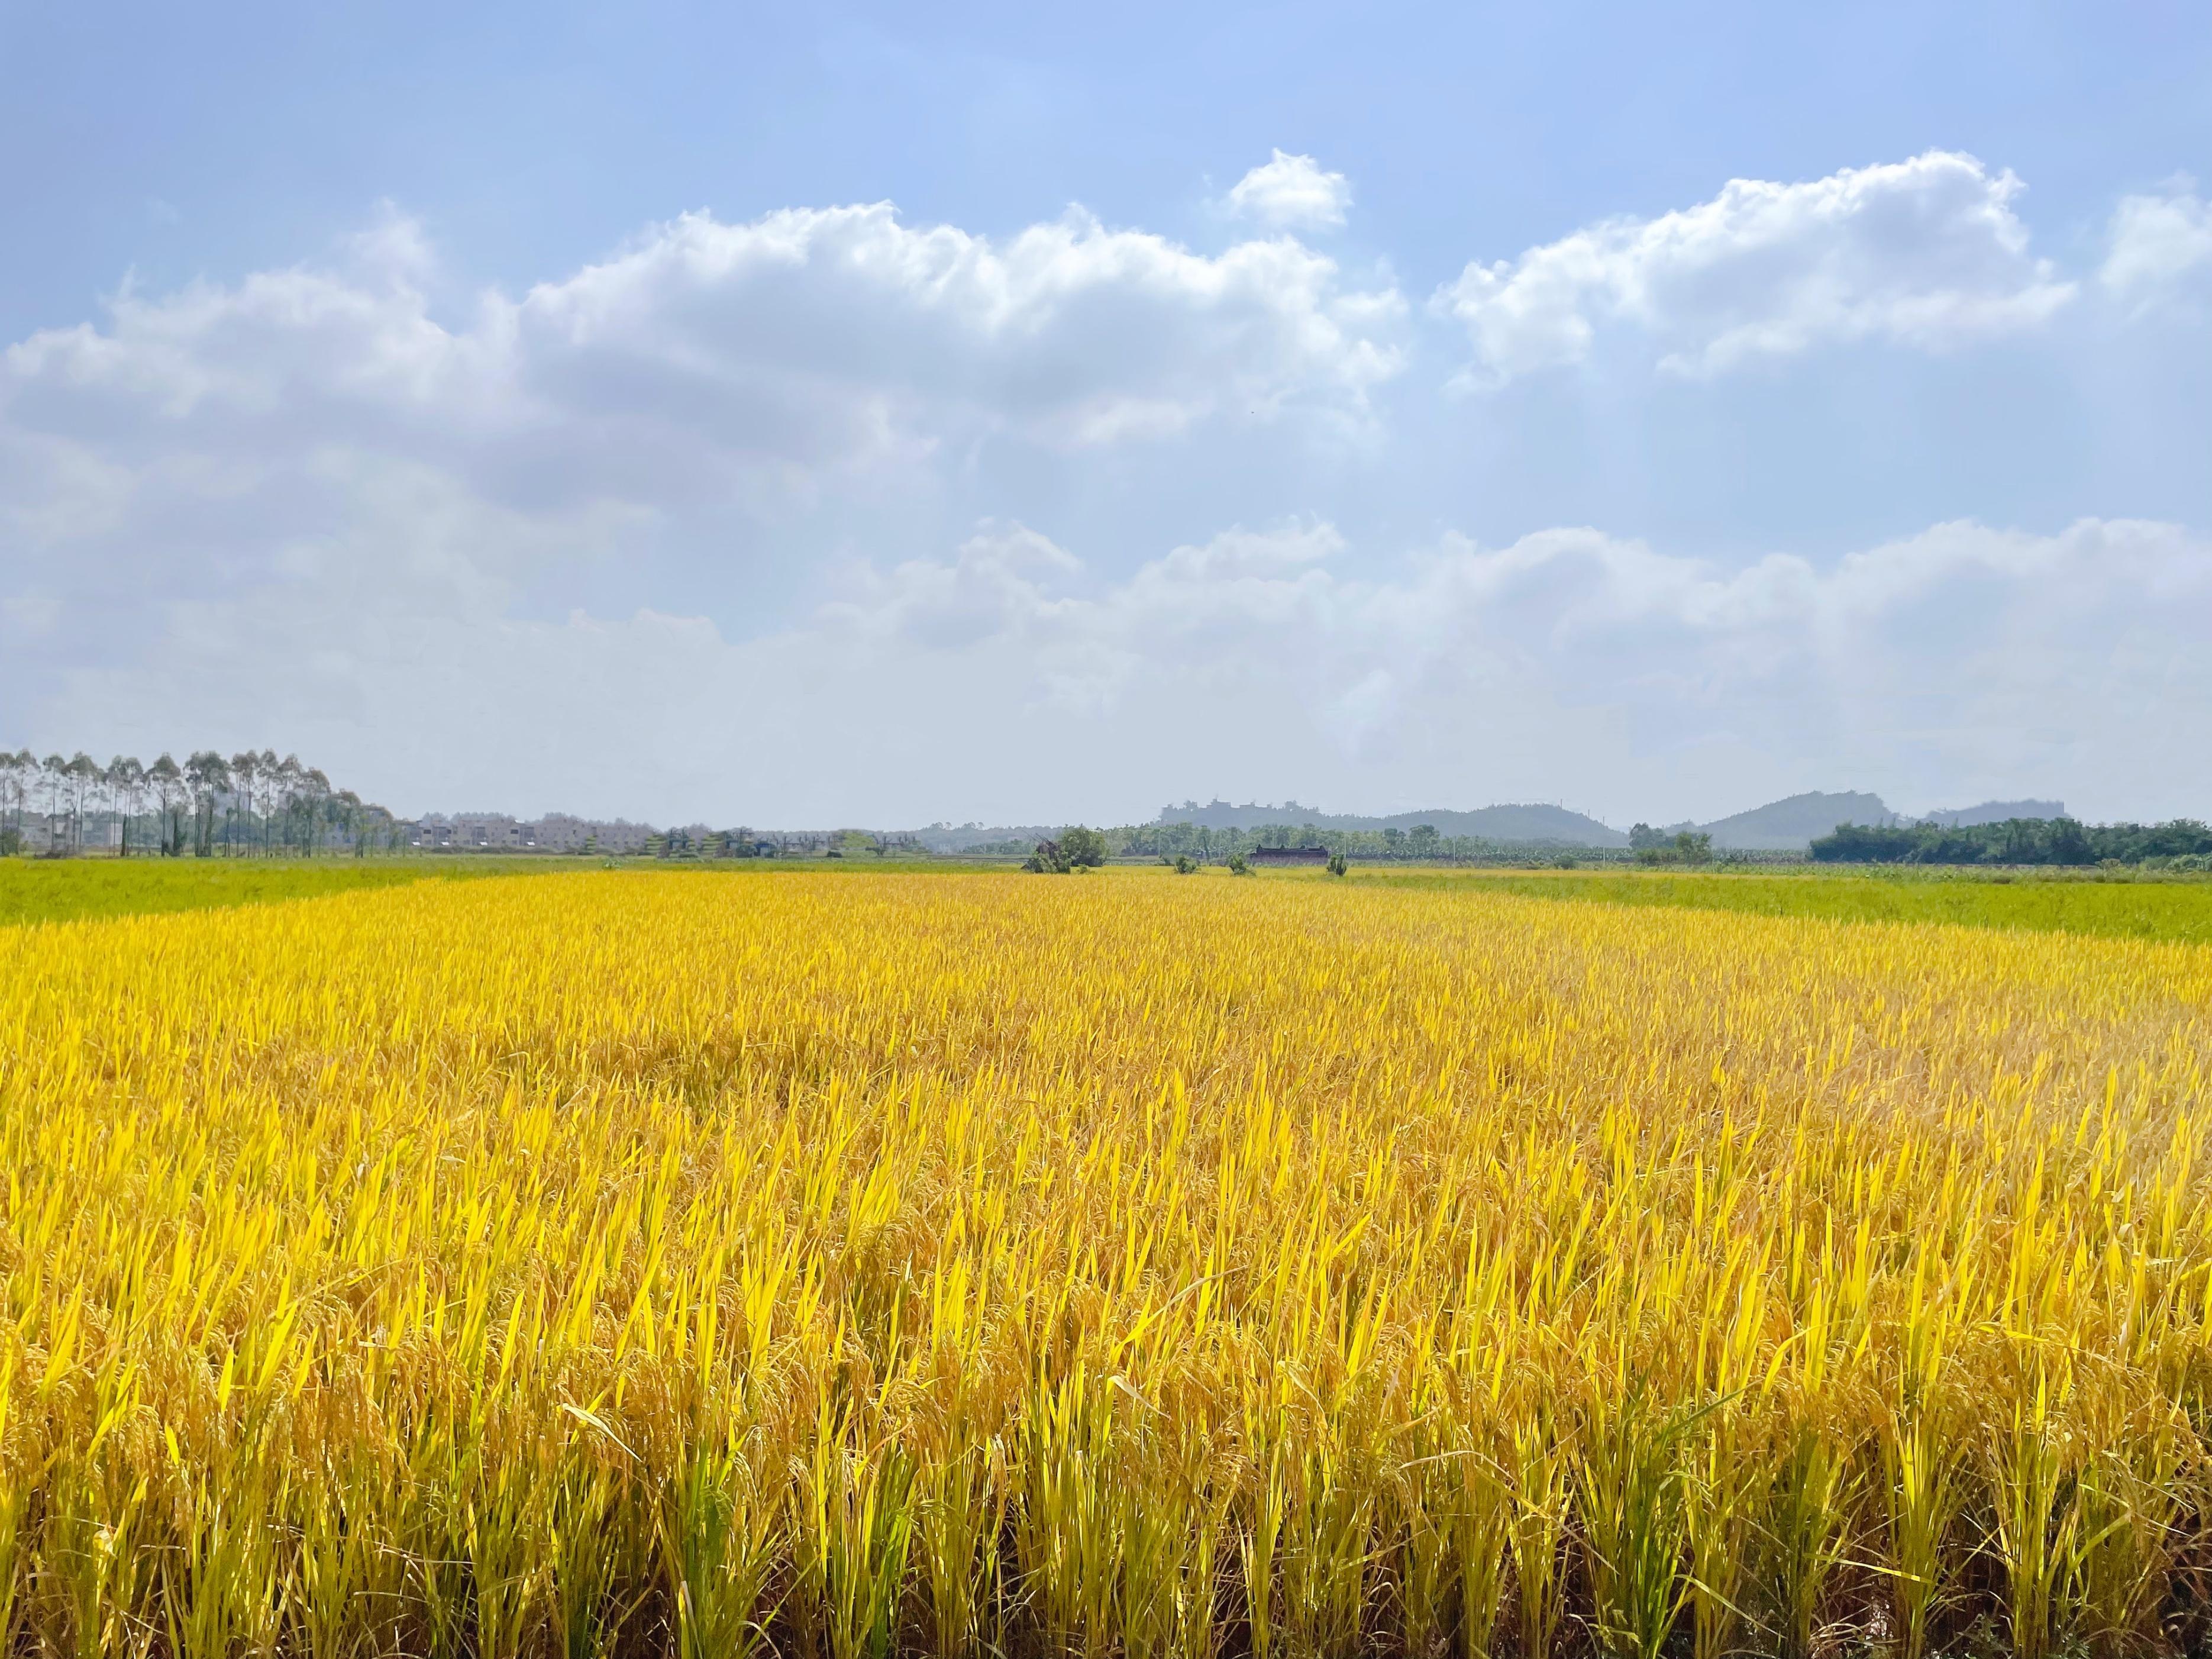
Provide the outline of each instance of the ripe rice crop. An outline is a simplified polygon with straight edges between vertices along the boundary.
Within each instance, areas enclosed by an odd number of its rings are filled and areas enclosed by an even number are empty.
[[[415,886],[264,908],[90,921],[0,933],[0,1626],[9,1654],[887,1656],[1636,1655],[1840,1650],[2160,1653],[2206,1639],[2209,1218],[2203,1120],[2212,1073],[2212,951],[2190,945],[1569,903],[1496,893],[1121,873],[1079,880],[858,873],[826,880],[598,873]]]

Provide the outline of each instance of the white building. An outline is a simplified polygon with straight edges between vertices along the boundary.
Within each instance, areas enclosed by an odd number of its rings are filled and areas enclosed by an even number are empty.
[[[585,820],[567,814],[551,814],[535,821],[520,821],[506,814],[465,812],[453,815],[432,813],[405,827],[409,846],[420,849],[465,851],[632,854],[643,852],[654,830],[651,826],[627,822]]]

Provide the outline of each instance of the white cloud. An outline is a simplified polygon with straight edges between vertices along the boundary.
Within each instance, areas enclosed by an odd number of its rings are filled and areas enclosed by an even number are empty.
[[[2131,194],[2120,200],[2108,229],[2107,253],[2098,275],[2103,288],[2118,300],[2139,306],[2172,294],[2189,276],[2212,272],[2212,206],[2197,195],[2191,180],[2179,179],[2166,191],[2157,195]]]
[[[758,511],[814,499],[825,489],[883,489],[925,477],[938,456],[1002,441],[1069,455],[1173,435],[1222,414],[1266,420],[1301,410],[1359,422],[1369,391],[1401,367],[1397,295],[1346,291],[1334,263],[1290,240],[1244,242],[1212,257],[1076,215],[994,241],[947,227],[911,228],[879,206],[784,212],[734,226],[697,214],[658,227],[619,255],[514,298],[488,294],[459,326],[441,320],[424,291],[435,257],[414,225],[392,216],[353,243],[349,269],[276,270],[154,298],[125,290],[106,323],[40,332],[0,353],[0,477],[14,521],[52,543],[235,510],[226,540],[246,557],[300,520],[327,521],[351,511],[345,479],[410,466],[429,469],[489,506],[526,517],[610,501],[665,515],[717,504]]]
[[[1286,154],[1277,148],[1269,161],[1249,171],[1227,194],[1224,204],[1231,214],[1277,228],[1331,228],[1343,226],[1352,198],[1350,183],[1343,173],[1323,171],[1311,156]]]
[[[1567,775],[1590,797],[1606,788],[1601,768],[1650,781],[1700,749],[1726,752],[1782,790],[1869,779],[1908,799],[2036,783],[2110,800],[2145,787],[2212,737],[2212,672],[2197,637],[2212,598],[2212,548],[2169,525],[2087,520],[2050,537],[1953,523],[1821,566],[1780,554],[1733,571],[1588,530],[1551,530],[1495,550],[1449,536],[1387,580],[1338,574],[1342,538],[1326,523],[1232,532],[1148,562],[1125,581],[1082,594],[1079,568],[1059,550],[1018,572],[992,558],[994,632],[964,629],[954,652],[916,617],[915,597],[973,577],[975,545],[951,564],[909,563],[830,619],[878,641],[900,635],[916,653],[900,672],[924,681],[948,658],[993,654],[1031,703],[1109,728],[1161,702],[1304,744],[1302,774],[1369,775],[1368,798],[1419,791],[1419,777],[1470,779],[1447,796],[1470,803]],[[1550,739],[1570,733],[1595,753],[1559,753]],[[1502,758],[1526,771],[1510,783],[1494,777]]]
[[[2096,814],[2202,810],[2185,791],[2212,737],[2212,671],[2200,639],[2212,598],[2212,547],[2170,525],[2088,520],[2052,536],[1951,523],[1826,564],[1779,553],[1737,569],[1585,529],[1553,529],[1495,548],[1449,534],[1378,575],[1328,522],[1300,520],[1174,549],[1115,578],[1021,524],[989,525],[947,556],[853,569],[842,598],[799,625],[734,640],[706,619],[642,609],[623,618],[518,619],[494,592],[433,592],[404,570],[365,586],[361,566],[337,556],[290,580],[185,606],[130,664],[69,672],[47,719],[150,749],[169,743],[178,707],[216,743],[276,740],[407,806],[484,805],[781,823],[1131,816],[1165,795],[1291,793],[1351,805],[1478,805],[1491,799],[1559,798],[1620,819],[1708,814],[1807,787],[1872,787],[1899,802],[2054,793]],[[508,532],[457,512],[455,539]]]
[[[398,807],[484,805],[785,822],[1131,814],[1164,793],[1273,793],[1379,806],[1556,797],[1621,817],[1699,814],[1807,787],[1871,786],[1902,801],[2057,793],[2094,811],[2171,811],[2212,735],[2212,672],[2200,643],[2212,587],[2206,544],[2172,526],[2090,520],[2053,536],[1952,525],[1832,562],[1779,553],[1740,568],[1585,529],[1552,529],[1497,548],[1443,534],[1421,547],[1355,546],[1323,515],[1261,523],[1164,550],[1104,531],[1122,500],[1160,497],[1155,520],[1208,524],[1422,486],[1437,446],[1391,461],[1366,401],[1403,363],[1404,304],[1286,235],[1205,255],[1077,216],[993,240],[864,207],[659,225],[606,260],[525,291],[448,304],[435,247],[396,214],[349,243],[340,262],[153,295],[126,289],[99,325],[42,332],[0,352],[0,700],[18,744],[121,750],[202,744],[293,747]],[[1962,157],[1936,156],[1804,185],[1737,185],[1689,214],[1586,231],[1447,292],[1492,376],[1573,358],[1617,333],[1683,373],[1857,336],[1934,346],[2033,322],[2070,292],[2028,253],[2005,178]],[[1401,522],[1451,522],[1433,492],[1400,505]],[[1261,447],[1273,471],[1235,472]]]
[[[1707,376],[1757,359],[1790,356],[1820,345],[1872,338],[1933,351],[2039,325],[2071,297],[2075,288],[2029,252],[2027,233],[2011,207],[2021,183],[1967,155],[1933,151],[1901,163],[1844,170],[1807,184],[1732,180],[1714,200],[1649,220],[1623,218],[1599,222],[1505,262],[1471,264],[1436,296],[1435,307],[1464,325],[1476,353],[1469,380],[1480,384],[1583,360],[1608,330],[1633,337],[1669,373]]]
[[[636,565],[662,550],[701,569],[813,558],[836,534],[811,526],[835,508],[896,517],[999,450],[1041,467],[1143,448],[1223,419],[1309,431],[1323,442],[1369,428],[1367,394],[1400,368],[1404,306],[1395,291],[1350,289],[1332,261],[1290,239],[1245,241],[1212,256],[1074,214],[1000,240],[902,222],[888,205],[781,212],[735,226],[696,214],[656,227],[611,258],[515,295],[488,293],[452,314],[436,301],[438,256],[416,224],[388,210],[330,267],[276,270],[157,295],[125,287],[100,323],[45,331],[0,350],[0,590],[15,636],[36,625],[50,663],[94,659],[182,616],[204,633],[209,609],[252,601],[490,622],[553,574],[590,562]],[[52,676],[0,653],[0,706],[18,706]]]

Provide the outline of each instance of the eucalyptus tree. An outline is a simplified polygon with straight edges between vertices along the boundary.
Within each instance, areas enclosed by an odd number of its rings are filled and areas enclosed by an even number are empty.
[[[58,827],[64,823],[69,787],[69,762],[58,752],[47,755],[40,764],[40,781],[43,802],[46,848],[49,853],[57,851],[65,838],[65,831]]]
[[[333,791],[327,775],[319,769],[298,767],[299,790],[303,806],[301,817],[306,831],[302,848],[311,855],[320,850],[324,837],[323,830],[336,822],[331,810]]]
[[[14,753],[0,750],[0,789],[4,789],[4,805],[12,814],[12,828],[20,846],[24,807],[38,769],[36,758],[26,749]]]
[[[264,749],[257,758],[264,790],[264,802],[260,845],[265,856],[270,849],[270,840],[276,829],[276,817],[279,804],[288,805],[282,764],[272,750]]]
[[[97,790],[103,775],[101,768],[84,751],[77,751],[68,763],[66,769],[72,851],[81,851],[83,844],[83,823],[88,802]]]
[[[105,781],[112,800],[119,803],[122,808],[118,850],[121,857],[130,856],[130,831],[132,822],[141,814],[148,784],[144,769],[135,757],[118,756],[112,758],[105,772]]]
[[[56,836],[55,825],[62,817],[66,796],[68,761],[58,753],[50,753],[40,762],[40,781],[43,800],[48,850],[52,850]]]
[[[307,798],[305,771],[296,756],[289,754],[271,766],[264,752],[264,772],[272,793],[267,815],[273,830],[281,820],[283,841],[289,846],[293,841]],[[304,844],[303,833],[299,837]]]
[[[216,808],[219,797],[233,787],[229,768],[217,751],[198,751],[189,757],[185,769],[195,809],[195,852],[200,856],[209,856],[213,851]]]
[[[182,851],[182,834],[178,809],[181,802],[190,795],[185,778],[171,755],[165,751],[144,773],[146,785],[155,796],[161,816],[161,849],[165,856],[176,856]]]
[[[242,803],[248,846],[252,844],[255,805],[261,773],[259,756],[250,749],[234,755],[228,761],[231,794],[235,798],[227,816],[225,845],[234,854],[237,835],[235,823],[239,804]]]

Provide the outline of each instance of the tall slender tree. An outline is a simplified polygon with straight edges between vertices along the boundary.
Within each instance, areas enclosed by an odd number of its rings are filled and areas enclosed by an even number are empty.
[[[270,804],[267,815],[274,830],[281,827],[281,840],[288,848],[300,839],[298,820],[305,796],[304,769],[295,755],[289,755],[271,764],[268,752],[264,750],[263,770],[270,791]]]
[[[142,811],[148,783],[143,768],[135,757],[118,756],[112,758],[104,775],[112,799],[120,806],[121,823],[118,846],[118,855],[127,859],[131,851],[131,826]]]
[[[258,757],[265,803],[264,807],[262,836],[264,854],[270,849],[273,839],[279,828],[279,812],[289,806],[289,795],[283,787],[282,763],[273,751],[264,749]]]
[[[210,856],[213,852],[216,812],[219,798],[232,787],[228,767],[217,751],[198,751],[189,757],[185,769],[195,807],[195,852],[200,857]]]
[[[66,768],[71,851],[82,851],[85,817],[88,807],[94,800],[103,774],[100,768],[86,752],[79,751],[72,757]]]
[[[21,846],[23,811],[37,772],[37,761],[27,748],[11,754],[0,750],[0,788],[5,789],[4,798],[0,798],[0,811],[10,814],[10,824],[17,846]]]
[[[181,823],[179,820],[179,805],[189,795],[185,781],[172,756],[166,751],[145,771],[146,784],[155,798],[161,817],[161,851],[164,856],[175,857],[182,851]]]
[[[51,853],[58,851],[62,835],[58,827],[63,822],[67,787],[68,761],[58,752],[47,755],[40,763],[39,781],[42,799],[46,850]]]
[[[261,775],[260,757],[248,749],[233,756],[228,763],[232,792],[236,799],[227,826],[226,846],[234,853],[238,833],[236,817],[238,806],[242,804],[245,836],[249,852],[253,845],[256,802]]]

